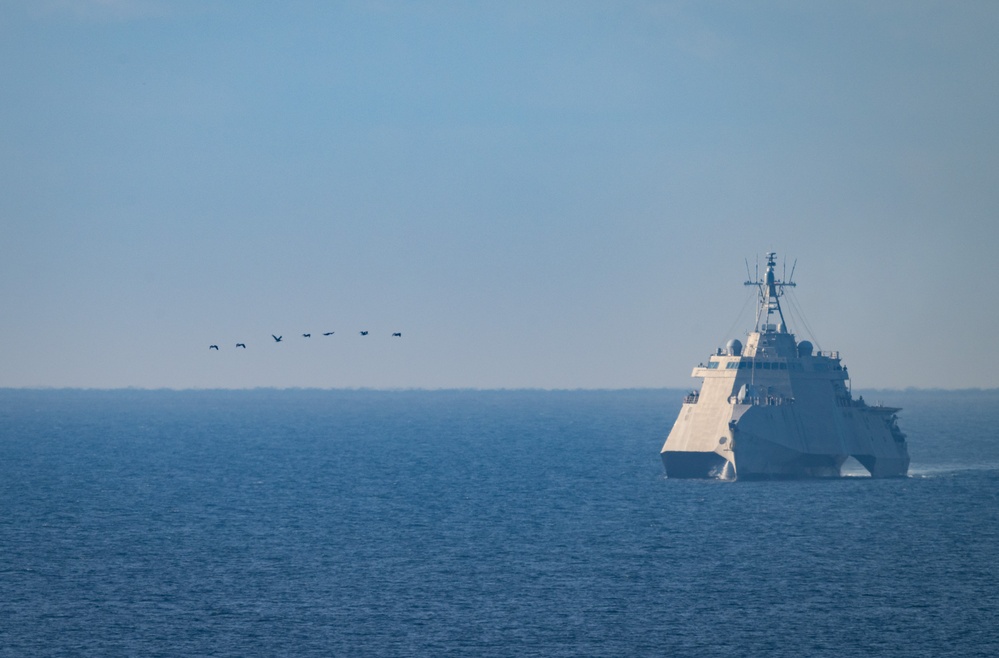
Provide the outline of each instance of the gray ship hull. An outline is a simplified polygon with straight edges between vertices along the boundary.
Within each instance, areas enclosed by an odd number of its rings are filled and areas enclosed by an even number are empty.
[[[732,404],[719,425],[725,429],[715,433],[703,431],[696,403],[687,403],[661,454],[667,477],[676,478],[765,479],[840,477],[842,464],[852,456],[875,478],[904,477],[908,472],[909,460],[903,437],[894,425],[894,409],[860,406],[826,409],[827,413],[820,413],[820,405],[783,404],[779,405]],[[705,410],[705,414],[717,417],[716,411]]]

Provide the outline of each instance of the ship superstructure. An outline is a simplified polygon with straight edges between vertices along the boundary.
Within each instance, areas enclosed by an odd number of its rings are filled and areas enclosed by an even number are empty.
[[[909,460],[905,436],[897,426],[897,407],[872,406],[852,397],[847,369],[837,352],[816,352],[808,340],[797,341],[788,331],[780,301],[786,289],[796,284],[776,278],[776,254],[768,252],[765,276],[745,282],[759,290],[755,329],[748,334],[745,346],[735,338],[693,370],[692,377],[702,380],[701,388],[687,395],[661,453],[667,477],[742,479],[789,477],[836,477],[847,458],[853,457],[874,477],[901,477],[907,475]]]

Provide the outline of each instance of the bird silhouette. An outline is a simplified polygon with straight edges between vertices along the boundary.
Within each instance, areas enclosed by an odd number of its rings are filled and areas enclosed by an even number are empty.
[[[366,331],[359,331],[360,335],[365,336],[367,336],[369,332],[365,330]]]
[[[238,343],[237,342],[236,347],[244,348],[245,350],[246,346],[244,343]]]
[[[400,337],[402,336],[401,332],[395,332],[391,335],[394,337]]]
[[[219,347],[216,345],[210,345],[209,349],[212,349],[219,350]]]
[[[330,332],[326,332],[322,334],[325,336],[330,336],[334,334],[336,332],[331,331]]]
[[[307,338],[311,337],[311,333],[303,333],[302,336]]]
[[[272,334],[273,339],[274,337],[275,342],[281,342],[282,338],[282,336],[277,336]]]

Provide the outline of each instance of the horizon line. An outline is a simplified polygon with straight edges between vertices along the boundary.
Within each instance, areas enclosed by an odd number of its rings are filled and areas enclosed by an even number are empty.
[[[546,387],[440,387],[434,388],[412,387],[326,387],[304,386],[283,387],[275,386],[240,387],[236,388],[222,387],[142,387],[134,386],[112,387],[50,386],[0,386],[0,392],[21,391],[53,392],[58,391],[119,392],[131,391],[152,392],[223,392],[280,391],[370,392],[617,392],[640,391],[670,391],[693,390],[691,386],[681,387],[670,386],[600,387],[580,387],[576,388]],[[857,391],[894,392],[898,393],[917,392],[943,392],[947,393],[970,392],[999,392],[999,387],[929,388],[908,386],[903,388],[893,387],[866,387],[852,389]]]

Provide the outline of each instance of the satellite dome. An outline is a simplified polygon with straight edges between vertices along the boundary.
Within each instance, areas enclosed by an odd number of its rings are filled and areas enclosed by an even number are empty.
[[[740,356],[743,346],[741,342],[737,339],[731,339],[726,345],[726,350],[729,356]]]
[[[813,348],[812,342],[806,340],[802,340],[798,345],[798,355],[801,357],[807,356],[811,356]]]

